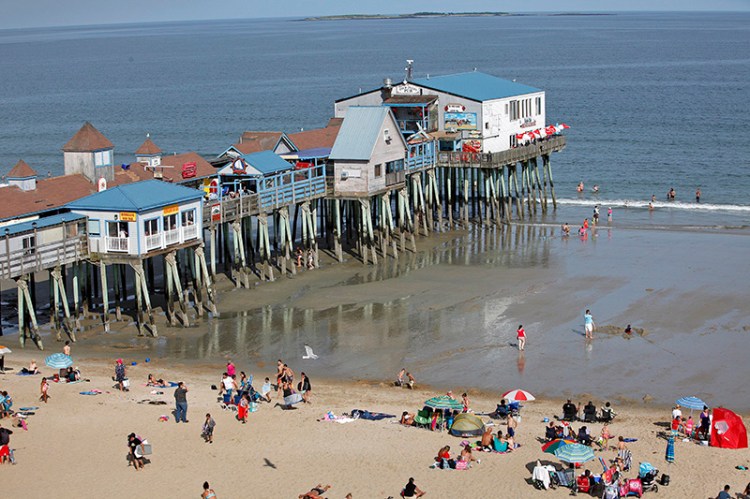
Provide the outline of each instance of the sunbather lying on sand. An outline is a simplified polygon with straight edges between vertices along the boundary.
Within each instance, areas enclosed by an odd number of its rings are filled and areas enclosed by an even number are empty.
[[[154,387],[166,387],[167,385],[164,381],[163,379],[155,379],[155,377],[151,374],[149,374],[148,377],[147,386]]]
[[[314,487],[308,492],[304,494],[298,495],[299,499],[313,499],[322,497],[325,492],[331,488],[331,485],[322,486],[324,485],[319,484]]]

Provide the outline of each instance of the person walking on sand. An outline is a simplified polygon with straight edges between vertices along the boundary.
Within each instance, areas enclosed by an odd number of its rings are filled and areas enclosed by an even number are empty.
[[[588,339],[593,339],[593,332],[596,328],[593,318],[589,309],[587,309],[584,315],[584,319],[585,337]]]
[[[40,390],[40,398],[39,400],[44,402],[45,403],[49,402],[48,401],[49,395],[48,396],[49,383],[46,377],[43,377],[41,381]]]
[[[203,491],[201,495],[201,499],[214,499],[217,497],[215,491],[211,488],[210,487],[209,482],[205,481],[203,485]]]
[[[519,325],[518,329],[517,330],[517,335],[518,347],[519,351],[523,351],[525,348],[526,338],[526,334],[524,329],[522,325]]]
[[[126,377],[126,373],[124,364],[122,359],[117,359],[115,367],[115,380],[118,384],[118,389],[121,391],[129,391],[124,385],[124,381]]]
[[[188,423],[187,417],[187,413],[188,405],[186,396],[188,389],[183,382],[179,382],[174,394],[175,401],[176,405],[175,415],[176,423],[179,423],[181,421],[184,423]]]
[[[206,443],[213,443],[213,435],[214,429],[216,425],[215,420],[212,418],[210,413],[206,413],[206,419],[203,425],[202,432],[202,436]]]

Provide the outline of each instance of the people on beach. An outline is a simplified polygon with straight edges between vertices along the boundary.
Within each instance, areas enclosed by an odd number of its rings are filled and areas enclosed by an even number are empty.
[[[203,491],[201,495],[201,499],[214,499],[217,497],[215,491],[211,488],[210,487],[209,482],[205,481],[203,485]]]
[[[228,376],[232,377],[236,375],[236,368],[232,360],[228,360],[226,367],[226,372]]]
[[[409,372],[407,372],[406,375],[408,380],[408,384],[409,388],[414,388],[415,380],[414,376]]]
[[[312,488],[308,493],[301,494],[297,497],[300,499],[316,499],[322,497],[322,495],[331,488],[331,484],[324,486],[320,483]]]
[[[594,185],[592,189],[592,193],[594,193],[595,194],[599,192],[599,187],[598,185]]]
[[[210,413],[206,413],[206,418],[202,427],[202,431],[201,435],[206,443],[213,443],[213,434],[216,424]]]
[[[49,387],[49,383],[46,377],[43,377],[41,381],[40,390],[40,398],[39,400],[45,402],[43,403],[47,403],[49,398],[48,391]]]
[[[66,340],[63,347],[63,354],[70,356],[71,352],[70,341],[68,340]]]
[[[631,324],[628,324],[624,331],[625,334],[630,335],[632,334],[632,329]]]
[[[561,228],[562,236],[565,237],[569,236],[570,234],[570,227],[568,223],[566,221],[562,226]]]
[[[613,219],[613,211],[612,207],[609,207],[608,210],[607,215],[607,219],[608,223],[611,223]]]
[[[409,411],[404,411],[399,422],[403,425],[408,426],[413,426],[414,424],[414,414],[407,412]]]
[[[271,399],[270,394],[272,390],[272,386],[269,378],[267,376],[264,381],[264,383],[261,388],[260,394],[261,398],[265,400],[270,403]]]
[[[118,385],[118,389],[121,391],[130,391],[125,385],[126,374],[126,370],[122,359],[117,359],[115,366],[115,374],[114,378]]]
[[[652,194],[650,202],[652,203],[656,202],[656,198],[655,194]]]
[[[314,253],[312,249],[308,249],[307,256],[307,268],[309,269],[313,269],[315,265],[314,264]]]
[[[39,373],[39,371],[36,363],[35,360],[31,360],[28,368],[22,368],[21,371],[22,374],[29,374],[34,375]]]
[[[224,395],[224,399],[226,403],[231,403],[232,395],[238,388],[237,384],[234,378],[226,372],[222,375],[220,395]]]
[[[298,246],[296,250],[296,265],[297,269],[302,267],[302,260],[304,255],[303,250],[302,248]]]
[[[302,395],[302,399],[304,403],[310,403],[311,391],[311,384],[309,379],[307,375],[303,372],[301,372],[301,379],[298,384],[298,390]]]
[[[696,190],[695,195],[696,203],[700,203],[701,194],[701,190],[699,186]]]
[[[13,431],[3,427],[0,424],[0,464],[4,464],[7,460],[12,462],[12,456],[10,446],[10,437],[13,433]]]
[[[593,222],[594,224],[598,224],[599,220],[599,213],[600,215],[599,206],[597,205],[595,205],[593,209]]]
[[[245,394],[240,397],[239,403],[237,405],[237,419],[243,424],[247,424],[247,418],[249,410],[250,402],[249,395]]]
[[[480,443],[483,450],[488,451],[492,451],[493,437],[493,426],[486,426],[484,431],[482,435]]]
[[[157,379],[152,375],[154,374],[148,374],[147,386],[152,387],[165,387],[167,386],[163,379]]]
[[[576,192],[582,193],[584,190],[584,182],[582,181],[580,181],[576,189],[578,191]]]
[[[144,465],[143,456],[142,452],[138,451],[138,447],[142,445],[143,441],[135,433],[131,433],[128,437],[128,446],[130,453],[130,459],[136,471],[142,469]]]
[[[406,370],[405,368],[402,368],[397,375],[396,386],[402,386],[404,385]]]
[[[724,486],[723,490],[719,492],[716,499],[731,499],[731,494],[730,496],[729,492],[731,488],[728,484]]]
[[[585,218],[583,224],[583,228],[586,230],[590,229],[589,228],[589,222],[588,218]]]
[[[676,196],[676,192],[674,188],[670,188],[670,189],[667,194],[667,198],[670,202],[671,201],[675,200]]]
[[[593,318],[589,309],[587,309],[584,315],[584,321],[585,337],[588,339],[593,339],[593,332],[596,328]]]
[[[518,329],[517,330],[517,335],[518,347],[519,351],[523,351],[525,348],[526,338],[526,334],[524,329],[522,325],[519,325]]]
[[[175,415],[176,423],[182,422],[188,424],[187,415],[188,404],[186,395],[188,391],[188,389],[184,383],[185,382],[179,382],[177,387],[175,390],[174,395],[176,407],[175,411]]]
[[[462,411],[464,413],[472,412],[470,408],[470,401],[467,392],[463,392],[462,395],[462,402],[463,406]]]
[[[708,440],[709,435],[710,431],[710,427],[711,419],[709,407],[705,406],[704,407],[700,415],[700,424],[699,433],[704,440]]]

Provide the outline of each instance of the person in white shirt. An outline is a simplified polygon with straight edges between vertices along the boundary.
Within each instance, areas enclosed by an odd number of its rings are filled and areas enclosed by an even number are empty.
[[[677,417],[682,417],[682,414],[679,403],[678,405],[676,405],[672,411],[672,420],[677,419]]]

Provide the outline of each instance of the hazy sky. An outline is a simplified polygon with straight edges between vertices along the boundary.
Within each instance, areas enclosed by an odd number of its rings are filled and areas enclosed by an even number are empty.
[[[358,13],[408,13],[418,11],[506,11],[510,12],[527,11],[600,11],[604,10],[667,11],[713,10],[750,11],[750,0],[622,0],[618,1],[586,0],[561,1],[557,0],[536,0],[532,2],[487,0],[360,0],[349,2],[338,0],[281,0],[260,2],[256,0],[24,0],[2,0],[2,14],[0,18],[0,29],[25,27],[94,24],[111,24],[139,22],[267,17],[290,17]]]

